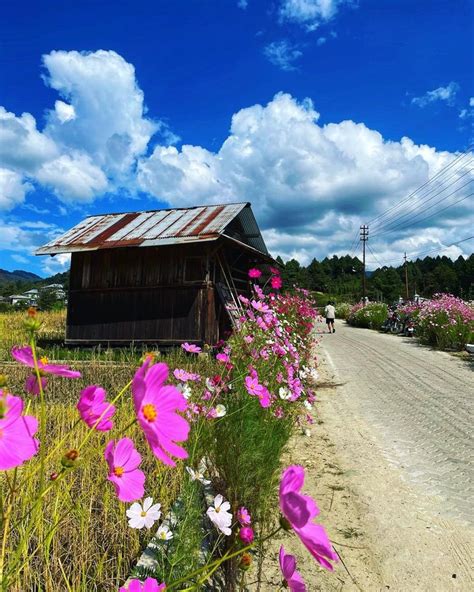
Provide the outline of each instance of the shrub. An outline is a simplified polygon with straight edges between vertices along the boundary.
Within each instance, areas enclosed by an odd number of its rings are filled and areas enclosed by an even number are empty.
[[[387,318],[388,316],[388,308],[386,304],[374,302],[365,305],[364,307],[362,303],[355,304],[350,311],[347,320],[349,324],[354,326],[379,330]]]
[[[459,298],[449,294],[436,294],[432,300],[423,303],[413,310],[416,329],[416,333],[422,342],[446,350],[463,350],[465,345],[474,339],[474,308]]]
[[[338,303],[335,308],[336,308],[336,318],[347,320],[352,308],[352,304],[345,302],[341,302],[343,303]]]

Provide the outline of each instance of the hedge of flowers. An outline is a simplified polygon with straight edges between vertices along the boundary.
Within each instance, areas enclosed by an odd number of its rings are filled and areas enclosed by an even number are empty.
[[[93,471],[106,496],[114,493],[118,510],[114,515],[134,530],[157,528],[153,541],[158,551],[154,569],[137,569],[132,579],[120,587],[120,591],[198,590],[220,567],[224,569],[228,589],[245,584],[245,574],[252,561],[254,548],[283,529],[293,531],[319,565],[331,570],[337,558],[323,526],[314,521],[320,512],[315,501],[303,493],[304,467],[291,466],[281,471],[281,456],[295,427],[312,421],[308,411],[315,402],[314,385],[317,375],[312,366],[311,331],[317,313],[305,290],[291,295],[265,294],[257,282],[262,273],[254,268],[248,275],[255,280],[252,299],[241,297],[242,314],[237,328],[228,340],[205,352],[195,344],[182,344],[187,363],[173,369],[152,354],[146,355],[126,386],[113,395],[93,383],[76,394],[77,421],[60,441],[51,441],[50,426],[55,407],[47,398],[51,381],[71,380],[71,395],[80,373],[64,364],[53,364],[39,354],[35,339],[42,322],[33,311],[25,323],[30,343],[12,348],[12,357],[28,370],[23,394],[12,394],[5,379],[0,378],[0,526],[2,534],[0,553],[0,589],[21,591],[23,570],[34,570],[40,556],[52,563],[56,553],[65,552],[59,541],[64,509],[96,520],[99,529],[112,513],[103,506],[79,507],[72,494],[75,481],[84,471]],[[70,550],[73,566],[58,560],[63,580],[56,589],[93,590],[118,590],[109,580],[71,586],[72,570],[81,571],[81,548]],[[176,521],[163,520],[161,503],[155,496],[170,483],[169,471],[179,474],[181,483]],[[296,560],[281,547],[279,557],[283,583],[292,590],[307,590],[296,568]],[[147,478],[147,468],[154,463],[168,467],[161,480]],[[195,546],[211,536],[213,549],[203,561]],[[205,508],[201,487],[212,482],[215,494],[213,502]],[[213,372],[205,377],[194,370],[204,356]],[[271,270],[270,284],[275,293],[282,286],[278,270]],[[43,589],[42,572],[34,582],[35,589]],[[108,556],[104,563],[119,562],[119,558]],[[185,548],[187,538],[194,547]]]
[[[365,306],[361,303],[354,305],[351,309],[347,317],[347,322],[351,325],[358,327],[368,328],[377,330],[381,328],[382,325],[387,318],[388,314],[388,309],[387,305],[383,303],[372,302],[365,305]]]
[[[401,318],[410,317],[415,324],[416,334],[422,342],[446,350],[463,350],[467,343],[474,342],[474,308],[459,298],[449,294],[436,294],[433,299],[419,303],[409,303],[399,306],[397,311]]]

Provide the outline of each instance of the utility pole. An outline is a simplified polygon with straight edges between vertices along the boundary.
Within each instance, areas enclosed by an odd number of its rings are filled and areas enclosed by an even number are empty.
[[[407,259],[407,255],[405,251],[404,255],[404,259],[405,275],[405,279],[406,297],[407,302],[409,299],[409,293],[408,276]]]
[[[366,243],[368,239],[369,229],[368,225],[360,225],[360,240],[362,241],[363,249],[363,254],[362,287],[362,298],[364,307],[366,303],[366,262],[365,264],[366,258]]]

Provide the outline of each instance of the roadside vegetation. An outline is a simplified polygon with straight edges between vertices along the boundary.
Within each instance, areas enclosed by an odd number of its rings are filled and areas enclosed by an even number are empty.
[[[423,343],[447,351],[462,351],[468,343],[474,343],[474,305],[449,294],[436,294],[432,299],[416,303],[414,302],[403,303],[391,310],[384,303],[369,303],[364,307],[361,302],[351,307],[347,321],[352,326],[381,330],[390,317],[396,320],[396,323],[406,327],[409,323],[413,327],[415,336]]]
[[[308,421],[307,411],[314,405],[316,372],[313,367],[311,330],[318,312],[305,290],[285,295],[266,295],[256,282],[252,299],[241,298],[242,314],[238,327],[227,341],[203,350],[192,343],[166,353],[126,349],[69,349],[57,344],[64,334],[65,312],[0,314],[0,535],[0,591],[17,592],[28,590],[90,592],[141,589],[124,583],[129,576],[149,580],[151,590],[191,590],[200,590],[220,566],[229,591],[245,585],[246,571],[256,556],[254,551],[283,527],[293,531],[319,564],[329,569],[337,558],[322,526],[313,522],[318,510],[314,501],[300,493],[304,480],[304,467],[290,467],[282,473],[282,455],[294,430]],[[291,586],[300,579],[292,557],[280,550],[282,580]],[[135,568],[138,557],[148,543],[155,561],[148,568]],[[208,482],[212,490],[212,502],[204,497],[203,488]],[[282,284],[276,269],[272,283]],[[260,273],[251,269],[257,282]]]

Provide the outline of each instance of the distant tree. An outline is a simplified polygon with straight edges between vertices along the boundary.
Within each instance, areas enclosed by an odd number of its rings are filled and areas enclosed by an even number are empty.
[[[37,304],[39,309],[44,311],[51,310],[57,306],[58,300],[55,290],[49,289],[42,289],[39,295]]]

